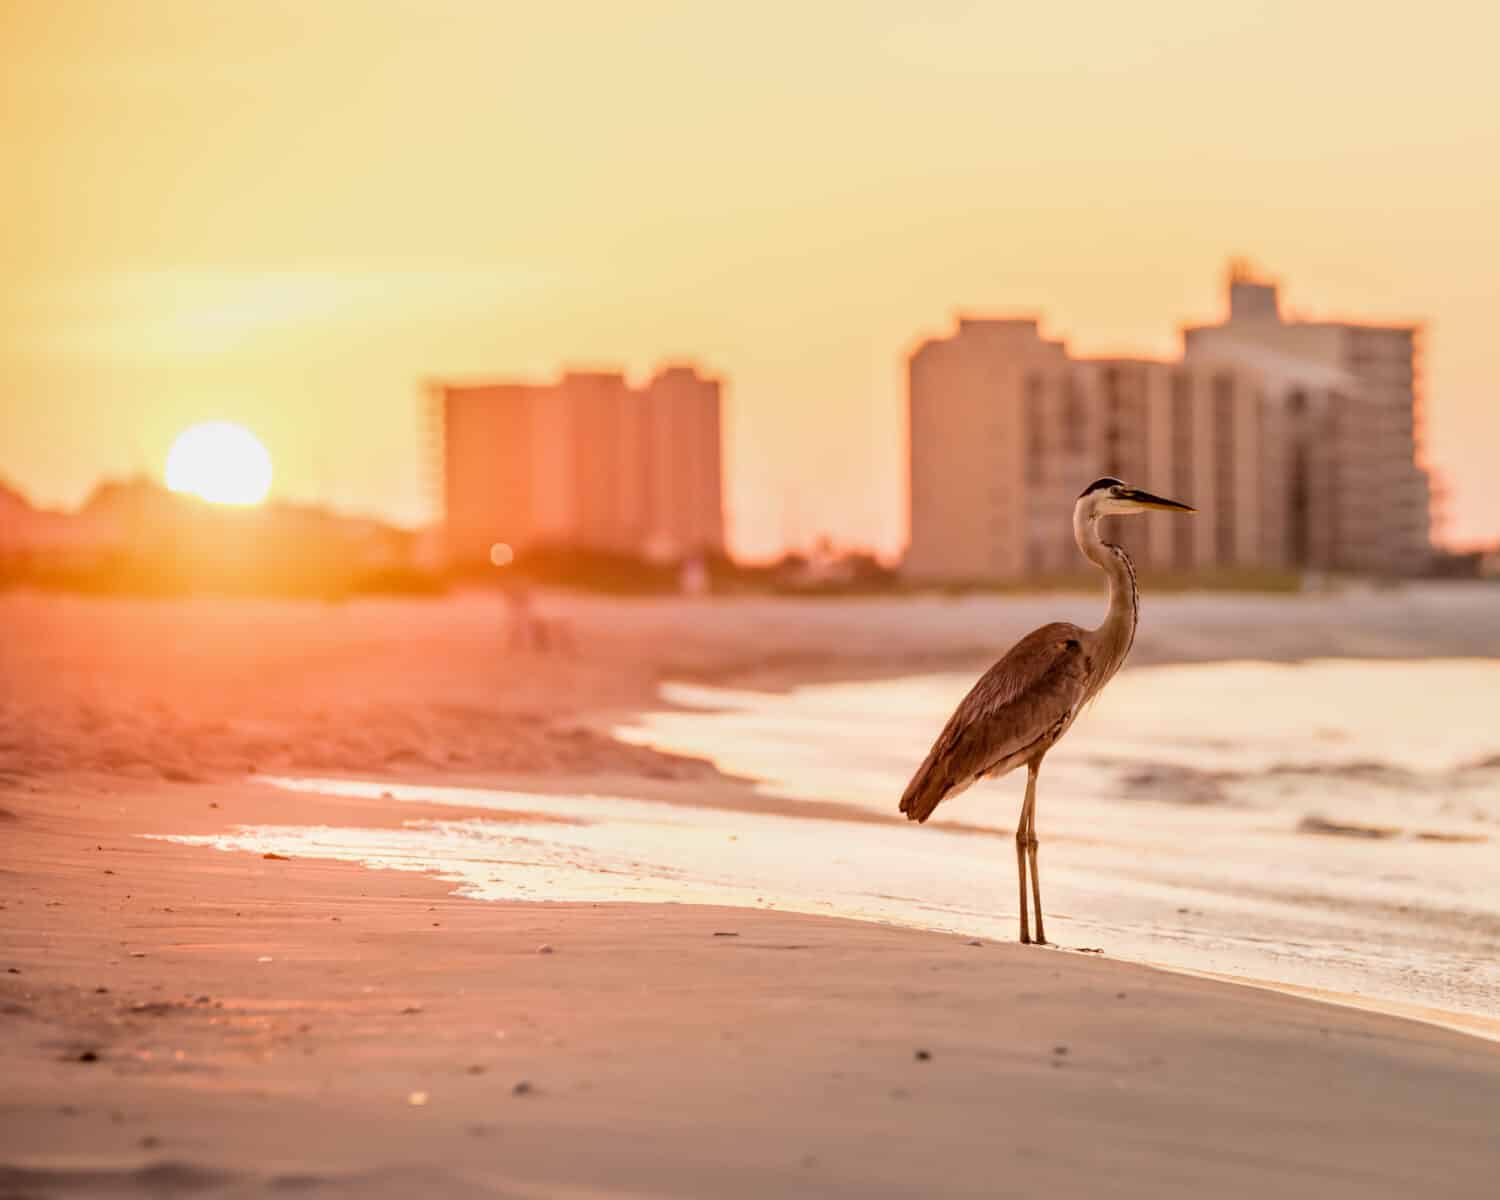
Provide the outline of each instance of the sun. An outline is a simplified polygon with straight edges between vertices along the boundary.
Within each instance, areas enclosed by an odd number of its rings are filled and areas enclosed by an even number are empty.
[[[167,456],[165,474],[167,487],[173,492],[189,494],[214,503],[237,505],[254,505],[264,500],[269,491],[273,472],[271,457],[257,437],[244,427],[230,422],[214,421],[193,425],[178,435]]]

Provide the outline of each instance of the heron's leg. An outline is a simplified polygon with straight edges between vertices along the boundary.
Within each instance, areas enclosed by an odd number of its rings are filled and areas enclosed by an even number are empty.
[[[1023,803],[1015,834],[1019,896],[1020,943],[1027,944],[1031,941],[1029,930],[1027,888],[1026,825],[1026,816],[1027,806]]]
[[[1037,876],[1037,773],[1041,768],[1041,761],[1026,763],[1026,799],[1022,803],[1022,818],[1016,826],[1016,858],[1019,863],[1022,880],[1022,942],[1029,942],[1026,908],[1026,859],[1031,859],[1032,905],[1037,913],[1037,945],[1047,945],[1041,922],[1041,881]]]
[[[1044,932],[1038,868],[1038,855],[1039,841],[1035,829],[1036,783],[1040,767],[1040,761],[1028,765],[1028,796],[1026,804],[1026,821],[1027,843],[1036,931],[1035,940],[1037,944],[1047,944]]]

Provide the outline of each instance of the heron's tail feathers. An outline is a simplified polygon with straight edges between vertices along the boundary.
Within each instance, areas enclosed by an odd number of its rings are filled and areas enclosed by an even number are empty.
[[[905,790],[900,802],[900,811],[911,820],[924,823],[939,804],[950,792],[951,785],[941,772],[933,769],[934,765],[929,759],[915,774]]]

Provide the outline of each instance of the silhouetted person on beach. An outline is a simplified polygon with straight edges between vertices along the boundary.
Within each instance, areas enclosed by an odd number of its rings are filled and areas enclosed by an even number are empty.
[[[538,614],[533,603],[531,587],[522,577],[512,575],[504,589],[508,615],[508,630],[507,645],[510,650],[536,650],[544,653],[552,651],[576,651],[576,645],[569,625],[561,619],[548,620]]]
[[[508,635],[507,644],[509,649],[546,648],[546,638],[533,609],[530,587],[524,579],[511,574],[504,589],[508,621]]]

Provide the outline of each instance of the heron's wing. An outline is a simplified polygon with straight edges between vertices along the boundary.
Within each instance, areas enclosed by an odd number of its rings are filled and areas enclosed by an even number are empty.
[[[1039,746],[1043,748],[1071,719],[1086,696],[1091,661],[1082,629],[1067,623],[1053,623],[1029,633],[981,677],[955,711],[904,792],[899,809],[911,819],[924,822],[941,800],[962,790],[985,775],[1006,771],[1023,761]]]

